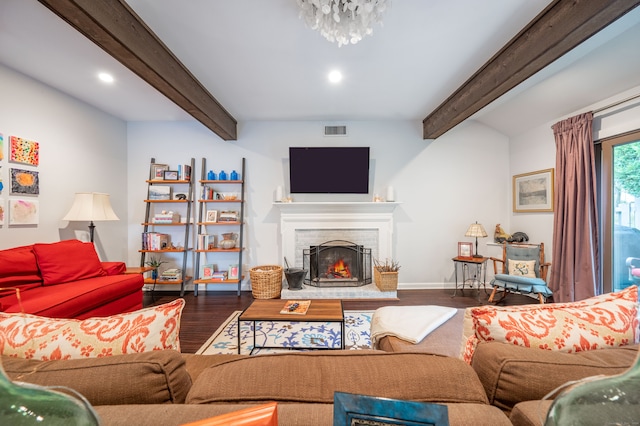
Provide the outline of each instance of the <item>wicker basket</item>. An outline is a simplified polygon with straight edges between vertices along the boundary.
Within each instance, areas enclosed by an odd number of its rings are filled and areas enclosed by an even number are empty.
[[[376,268],[374,268],[374,276],[376,285],[380,291],[396,291],[398,283],[398,272],[381,272]]]
[[[276,265],[265,265],[261,266],[257,266],[250,269],[250,277],[253,297],[257,299],[272,299],[280,297],[282,288],[282,281],[283,267]]]

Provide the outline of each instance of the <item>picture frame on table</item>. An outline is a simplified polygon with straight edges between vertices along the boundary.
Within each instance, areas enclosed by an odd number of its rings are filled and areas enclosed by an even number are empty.
[[[416,426],[430,425],[435,426],[449,426],[448,415],[448,409],[446,405],[413,401],[408,401],[338,392],[334,392],[334,414],[333,425],[367,426],[371,425],[382,426],[395,426],[399,425]]]
[[[218,211],[216,210],[208,210],[207,209],[205,218],[207,223],[216,223],[218,220]]]
[[[514,175],[512,184],[513,188],[513,212],[554,212],[554,169],[551,168],[522,174]]]
[[[471,258],[473,255],[473,243],[469,242],[458,242],[458,257],[467,258]]]
[[[165,170],[163,173],[163,179],[166,180],[178,180],[178,178],[179,174],[177,170]]]
[[[164,172],[165,170],[169,170],[169,166],[165,164],[153,163],[151,166],[151,177],[150,175],[151,180],[164,180]]]

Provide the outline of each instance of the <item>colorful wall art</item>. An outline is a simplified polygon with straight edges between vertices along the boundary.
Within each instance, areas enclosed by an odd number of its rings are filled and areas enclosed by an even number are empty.
[[[11,181],[11,194],[20,194],[39,195],[39,181],[38,172],[34,171],[12,168],[10,169]]]
[[[2,199],[0,199],[0,227],[4,225],[4,200]]]
[[[37,200],[17,199],[11,199],[9,202],[9,225],[37,225],[39,222],[39,204]]]
[[[24,164],[35,166],[39,166],[39,142],[32,141],[14,136],[10,136],[9,161]]]
[[[4,137],[2,133],[0,133],[0,161],[3,160],[4,156]]]

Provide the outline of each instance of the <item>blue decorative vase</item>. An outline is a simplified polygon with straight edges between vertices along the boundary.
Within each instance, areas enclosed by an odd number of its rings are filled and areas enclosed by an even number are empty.
[[[212,169],[210,170],[207,175],[207,180],[216,180],[216,176]]]
[[[235,180],[239,180],[239,176],[237,172],[235,170],[231,170],[233,171],[230,174],[230,180],[237,181]]]
[[[227,180],[227,174],[223,171],[225,170],[221,170],[219,174],[219,180]]]

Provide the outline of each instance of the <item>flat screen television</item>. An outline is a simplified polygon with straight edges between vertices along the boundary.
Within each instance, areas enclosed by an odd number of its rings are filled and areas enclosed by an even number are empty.
[[[289,147],[290,178],[290,193],[318,193],[367,194],[369,190],[369,157],[370,151],[369,147]]]

